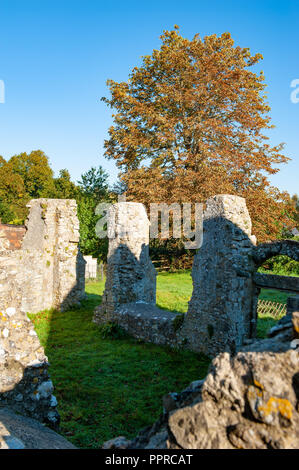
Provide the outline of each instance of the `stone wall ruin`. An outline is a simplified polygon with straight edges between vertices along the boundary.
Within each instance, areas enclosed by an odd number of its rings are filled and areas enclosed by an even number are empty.
[[[0,259],[0,406],[9,406],[20,413],[50,424],[55,427],[59,420],[56,408],[57,403],[53,393],[53,385],[48,374],[48,360],[34,330],[33,325],[26,314],[54,308],[63,310],[78,304],[85,295],[85,263],[78,247],[79,237],[79,224],[76,211],[76,202],[71,200],[39,199],[30,201],[28,206],[30,210],[25,228],[18,229],[23,235],[19,245],[11,248],[11,231],[2,229]]]
[[[110,322],[115,320],[115,313],[119,306],[130,303],[136,304],[141,303],[155,306],[156,300],[156,272],[149,256],[149,223],[145,209],[143,205],[139,203],[127,202],[120,202],[112,206],[109,210],[109,219],[108,236],[110,233],[107,270],[107,278],[102,303],[95,311],[94,321],[98,323]]]
[[[7,224],[0,224],[0,251],[7,250],[16,250],[21,248],[23,239],[27,229],[23,226],[19,226]]]
[[[255,237],[251,235],[251,221],[244,198],[230,195],[219,195],[208,199],[203,218],[203,244],[195,256],[192,271],[193,291],[184,323],[180,331],[182,337],[187,338],[190,349],[197,351],[202,351],[209,355],[213,356],[222,351],[235,351],[240,348],[244,341],[252,336],[252,316],[254,293],[253,275],[255,270],[255,266],[252,259],[252,251],[256,241]]]
[[[142,204],[122,202],[114,205],[109,220],[115,220],[117,237],[110,236],[106,286],[102,304],[95,309],[94,321],[99,324],[107,322],[115,322],[133,336],[144,341],[173,346],[180,346],[212,356],[224,351],[235,352],[247,341],[255,337],[257,320],[257,304],[260,288],[256,271],[262,262],[275,254],[286,254],[295,260],[299,259],[299,242],[280,241],[256,246],[256,238],[251,233],[251,221],[244,198],[231,195],[218,195],[208,199],[203,216],[203,244],[196,254],[192,268],[193,292],[186,315],[179,314],[158,309],[155,305],[155,273],[149,257],[149,222]],[[263,275],[263,279],[267,278],[267,287],[277,288],[278,283],[293,291],[299,292],[299,278],[292,278],[292,287],[287,285],[288,281],[287,277]],[[120,236],[128,226],[132,230],[125,236]]]

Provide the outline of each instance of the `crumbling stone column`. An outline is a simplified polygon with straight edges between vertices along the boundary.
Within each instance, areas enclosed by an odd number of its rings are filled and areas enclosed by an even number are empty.
[[[214,356],[220,352],[227,351],[236,351],[242,344],[245,339],[251,337],[252,331],[252,318],[254,291],[253,275],[255,270],[255,266],[252,260],[252,249],[256,242],[255,237],[251,235],[251,220],[246,205],[245,199],[231,195],[218,195],[207,200],[203,221],[203,243],[195,257],[192,270],[193,292],[185,319],[179,334],[181,341],[185,342],[188,348]]]
[[[113,315],[117,308],[124,304],[131,303],[145,303],[155,305],[156,299],[156,272],[149,257],[149,221],[144,207],[141,203],[125,202],[120,202],[112,206],[109,210],[109,226],[108,230],[109,244],[107,271],[107,278],[102,303],[95,311],[94,320],[97,323],[104,323],[109,321],[113,321]]]

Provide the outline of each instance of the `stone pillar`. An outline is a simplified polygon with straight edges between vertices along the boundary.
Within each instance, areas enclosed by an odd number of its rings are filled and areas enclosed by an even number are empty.
[[[224,351],[234,352],[242,345],[243,341],[251,336],[252,328],[251,324],[253,307],[254,291],[253,277],[255,266],[252,260],[252,250],[256,240],[251,234],[251,220],[246,205],[245,199],[237,196],[227,195],[218,195],[207,200],[203,221],[203,243],[195,257],[192,271],[193,291],[186,317],[179,333],[180,339],[185,342],[188,348],[212,356]]]
[[[109,210],[109,226],[108,230],[109,246],[107,265],[107,276],[105,288],[101,305],[95,309],[94,321],[97,323],[104,323],[109,321],[113,321],[113,314],[119,306],[128,303],[145,303],[155,305],[156,299],[156,271],[149,257],[149,222],[145,208],[142,204],[130,202],[120,202],[112,206]]]

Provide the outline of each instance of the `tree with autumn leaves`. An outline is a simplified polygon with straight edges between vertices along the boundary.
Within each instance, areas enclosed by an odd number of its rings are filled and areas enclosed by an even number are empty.
[[[182,37],[175,25],[174,30],[163,32],[161,47],[143,58],[141,66],[133,69],[127,82],[107,81],[111,97],[102,99],[114,110],[113,123],[109,130],[109,137],[105,142],[105,154],[107,158],[114,159],[120,170],[120,176],[127,188],[127,199],[145,203],[158,202],[204,202],[208,197],[222,193],[236,194],[245,197],[253,223],[253,231],[260,241],[275,239],[290,222],[291,207],[289,195],[270,186],[267,176],[277,173],[279,164],[286,163],[288,158],[282,154],[283,145],[270,146],[266,132],[273,127],[269,115],[270,108],[266,101],[264,75],[255,73],[252,68],[262,59],[261,54],[251,55],[249,48],[236,47],[229,33],[208,36],[202,39],[197,35],[191,40]]]

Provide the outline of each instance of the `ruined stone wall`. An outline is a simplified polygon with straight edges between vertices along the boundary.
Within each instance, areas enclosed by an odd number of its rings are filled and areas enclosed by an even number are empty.
[[[174,312],[165,312],[155,307],[155,273],[149,258],[148,250],[149,238],[149,223],[143,205],[135,203],[123,203],[115,204],[109,216],[112,228],[116,228],[116,236],[109,239],[109,252],[107,270],[107,278],[102,305],[96,308],[94,319],[96,323],[115,322],[133,336],[144,341],[173,346],[183,346],[197,352],[202,352],[212,357],[221,352],[226,351],[234,353],[248,340],[255,337],[257,321],[257,305],[261,279],[267,287],[282,285],[282,277],[256,274],[259,265],[266,259],[276,254],[286,254],[296,260],[299,259],[299,242],[282,241],[256,246],[256,238],[251,233],[251,221],[244,198],[231,195],[218,195],[208,199],[203,216],[203,243],[195,256],[192,270],[193,292],[185,317]],[[298,280],[287,277],[284,284],[296,291]],[[123,235],[128,227],[130,232]]]
[[[135,337],[158,344],[168,344],[174,346],[183,345],[194,351],[200,351],[212,356],[221,351],[233,351],[238,349],[244,341],[253,335],[255,327],[252,314],[254,306],[256,289],[253,278],[256,267],[252,259],[252,253],[256,240],[251,234],[251,222],[244,198],[228,195],[218,195],[207,200],[203,221],[203,244],[196,254],[192,270],[193,293],[185,319],[172,312],[164,312],[155,307],[155,274],[148,255],[149,233],[149,224],[143,205],[135,203],[121,203],[114,205],[109,216],[116,228],[116,237],[109,239],[109,252],[107,270],[107,278],[102,305],[96,309],[94,319],[98,324],[113,320]],[[128,226],[131,232],[126,235],[121,234]]]
[[[246,205],[245,199],[237,196],[227,195],[218,195],[207,200],[203,221],[203,243],[195,257],[192,270],[193,290],[185,320],[179,334],[182,338],[186,339],[188,348],[214,356],[221,351],[235,351],[240,348],[246,338],[250,338],[252,333],[252,316],[254,293],[253,275],[255,270],[255,266],[252,260],[252,251],[256,240],[251,234],[251,220]]]
[[[85,294],[85,263],[78,247],[79,237],[79,225],[76,213],[76,202],[72,200],[56,200],[40,199],[31,201],[29,205],[30,210],[21,249],[0,251],[0,258],[0,406],[9,405],[17,411],[50,424],[55,427],[58,422],[58,414],[56,410],[56,398],[52,395],[53,387],[48,374],[48,362],[34,330],[32,322],[27,317],[27,313],[36,313],[45,309],[57,308],[64,309],[78,304]]]
[[[115,312],[119,306],[128,303],[143,303],[155,305],[156,299],[156,271],[149,257],[149,223],[145,208],[142,204],[130,202],[120,202],[112,206],[109,211],[109,225],[108,229],[109,245],[107,268],[107,276],[105,288],[101,305],[95,310],[94,321],[97,323],[103,323],[109,321],[113,321]]]
[[[36,313],[42,310],[53,308],[64,309],[77,303],[85,296],[85,262],[78,248],[79,238],[79,224],[76,212],[76,202],[72,200],[39,199],[31,201],[28,205],[30,210],[26,226],[27,230],[24,236],[21,249],[17,250],[7,250],[0,252],[0,269],[1,273],[0,286],[0,301],[5,304],[9,298],[19,303],[18,307],[24,312]]]
[[[13,307],[9,307],[5,309],[1,308],[0,317],[0,407],[8,406],[21,414],[26,415],[48,424],[53,428],[57,428],[59,421],[59,416],[56,408],[57,404],[57,400],[53,394],[54,388],[49,376],[48,369],[49,364],[43,348],[40,344],[32,323],[27,316],[17,308]]]

